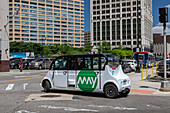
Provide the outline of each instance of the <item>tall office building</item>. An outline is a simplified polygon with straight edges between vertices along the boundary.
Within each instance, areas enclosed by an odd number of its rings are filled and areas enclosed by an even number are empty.
[[[91,43],[90,40],[91,40],[90,37],[90,32],[85,32],[84,37],[85,44],[86,43]]]
[[[66,42],[70,44],[74,47],[80,47],[84,46],[84,0],[9,0],[9,19],[13,21],[9,21],[9,38],[10,42],[15,41],[22,41],[27,42],[40,43],[44,45],[63,44]],[[18,15],[16,14],[18,9],[19,9],[19,11]]]
[[[120,44],[127,48],[127,49],[136,50],[135,48],[136,48],[138,43],[136,42],[139,42],[139,47],[144,51],[149,51],[150,47],[150,46],[153,42],[152,35],[152,25],[153,21],[152,12],[152,0],[91,0],[91,40],[93,45],[97,45],[100,44],[104,40],[108,42],[112,45],[112,49],[114,48],[118,48]],[[138,37],[139,41],[136,41]],[[138,16],[138,20],[137,22],[137,18]]]

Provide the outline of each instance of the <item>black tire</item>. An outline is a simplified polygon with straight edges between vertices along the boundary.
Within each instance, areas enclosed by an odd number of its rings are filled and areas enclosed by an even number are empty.
[[[44,92],[49,92],[51,87],[50,83],[48,83],[50,82],[46,80],[45,82],[44,80],[43,89],[44,87]]]
[[[42,66],[40,64],[39,69],[40,70],[42,70]]]
[[[118,95],[118,91],[116,87],[112,84],[107,84],[104,88],[104,93],[106,97],[111,98],[116,98]]]

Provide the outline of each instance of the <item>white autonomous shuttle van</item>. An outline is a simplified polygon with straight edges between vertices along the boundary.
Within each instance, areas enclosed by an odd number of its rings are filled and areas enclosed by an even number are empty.
[[[55,88],[59,88],[74,89],[91,92],[96,91],[100,91],[104,92],[105,96],[109,98],[114,98],[118,96],[119,94],[122,96],[126,96],[129,94],[130,90],[131,81],[127,75],[123,73],[121,65],[119,65],[119,58],[117,55],[107,54],[90,54],[88,55],[70,55],[60,56],[55,59],[52,63],[48,72],[41,82],[41,86],[43,87],[45,92],[47,92],[51,90],[49,89]]]

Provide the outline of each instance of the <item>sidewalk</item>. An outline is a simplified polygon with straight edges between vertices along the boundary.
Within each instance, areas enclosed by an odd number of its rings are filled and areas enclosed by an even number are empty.
[[[130,94],[144,95],[159,96],[170,96],[170,92],[163,92],[158,90],[161,88],[161,82],[151,82],[147,80],[146,79],[146,69],[144,69],[143,76],[143,82],[141,79],[141,73],[134,73],[136,72],[127,73],[127,74],[130,78],[132,83],[131,84],[131,90]],[[149,69],[148,74],[151,75],[152,75],[152,69]],[[155,69],[154,70],[155,72]]]
[[[4,76],[17,75],[28,74],[32,74],[40,72],[46,72],[49,70],[23,70],[21,73],[19,69],[11,69],[10,72],[0,72],[0,76]]]

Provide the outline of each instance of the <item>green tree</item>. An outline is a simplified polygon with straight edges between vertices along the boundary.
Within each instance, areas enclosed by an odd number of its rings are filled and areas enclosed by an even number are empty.
[[[110,52],[111,46],[112,45],[108,42],[104,41],[102,43],[98,45],[99,49],[98,47],[99,53],[106,53]]]
[[[89,52],[90,54],[93,47],[91,43],[85,43],[85,52],[88,53]]]

